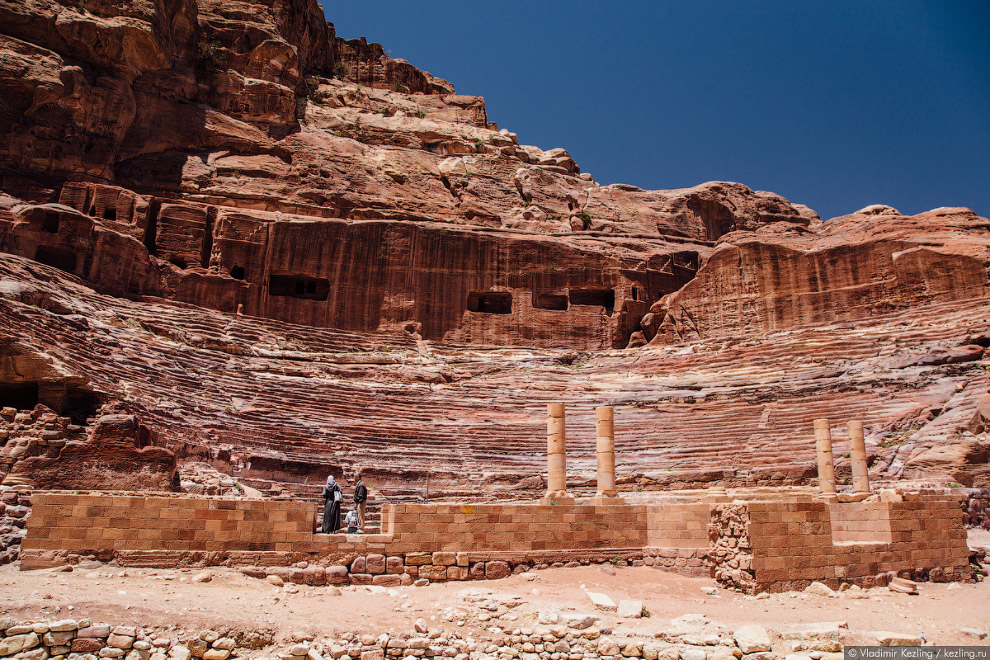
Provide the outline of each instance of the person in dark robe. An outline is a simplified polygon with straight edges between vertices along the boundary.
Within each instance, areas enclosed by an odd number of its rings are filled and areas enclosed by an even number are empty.
[[[322,528],[322,533],[327,534],[334,533],[338,531],[340,527],[340,516],[342,497],[342,490],[339,484],[336,483],[334,477],[330,474],[323,489],[322,495],[324,500],[324,514]]]

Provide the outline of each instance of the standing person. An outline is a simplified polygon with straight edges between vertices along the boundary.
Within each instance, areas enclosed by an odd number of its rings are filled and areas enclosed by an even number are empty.
[[[364,533],[365,509],[368,492],[367,488],[363,481],[361,472],[357,472],[355,476],[357,481],[355,485],[353,497],[355,504],[355,509],[357,512],[357,533]]]
[[[336,483],[333,476],[329,474],[322,493],[324,501],[324,515],[322,527],[322,533],[328,534],[337,532],[340,526],[340,514],[342,498],[342,490],[339,484]]]

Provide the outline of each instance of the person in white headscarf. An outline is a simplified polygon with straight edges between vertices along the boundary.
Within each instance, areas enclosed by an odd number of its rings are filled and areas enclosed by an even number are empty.
[[[342,490],[339,484],[336,483],[334,477],[331,475],[328,477],[322,493],[325,505],[322,527],[322,533],[327,534],[334,533],[338,531],[340,527],[340,514],[342,498]]]

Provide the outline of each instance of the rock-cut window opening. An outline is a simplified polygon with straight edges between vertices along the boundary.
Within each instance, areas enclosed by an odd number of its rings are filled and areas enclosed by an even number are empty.
[[[584,288],[582,289],[569,289],[569,301],[571,305],[590,306],[599,306],[604,307],[610,314],[614,307],[615,301],[615,294],[613,289]]]
[[[45,213],[42,223],[42,230],[48,233],[58,233],[60,225],[59,224],[59,217],[57,213],[49,211]]]
[[[76,255],[71,249],[57,246],[38,245],[34,260],[43,264],[63,270],[67,272],[74,273],[77,261]]]
[[[269,295],[276,296],[283,296],[323,301],[328,299],[330,287],[329,281],[325,278],[318,278],[302,275],[273,275],[269,276]]]
[[[512,310],[512,294],[509,292],[471,292],[468,297],[467,307],[469,311],[482,313],[495,314],[510,314]]]
[[[533,306],[538,309],[555,310],[568,310],[568,297],[566,293],[561,294],[551,293],[534,293],[533,298]]]

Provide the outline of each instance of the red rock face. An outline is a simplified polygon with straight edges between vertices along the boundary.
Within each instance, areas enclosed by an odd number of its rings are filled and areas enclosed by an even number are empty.
[[[817,233],[790,228],[782,232],[771,227],[753,232],[733,233],[723,237],[694,281],[654,306],[646,326],[655,333],[654,343],[676,343],[690,339],[758,334],[777,329],[875,317],[888,312],[934,302],[980,298],[990,295],[990,222],[965,208],[944,208],[913,216],[855,214],[827,221]]]
[[[302,493],[328,471],[363,466],[366,475],[409,495],[428,475],[452,493],[513,486],[533,495],[542,488],[545,403],[563,399],[573,406],[577,479],[591,485],[593,402],[619,405],[620,479],[657,489],[720,482],[743,485],[802,483],[812,475],[811,421],[825,414],[865,419],[878,477],[954,479],[965,484],[985,481],[985,377],[990,222],[966,209],[940,209],[908,218],[882,205],[823,223],[811,209],[736,183],[712,182],[686,189],[647,191],[628,185],[599,186],[565,150],[519,145],[515,135],[489,122],[483,98],[458,95],[448,83],[387,54],[378,44],[337,39],[315,0],[114,2],[0,2],[0,393],[47,405],[91,431],[99,412],[136,414],[180,460],[204,460],[274,493]],[[150,465],[148,488],[165,473],[169,457],[135,444],[112,443],[106,455]],[[92,456],[81,447],[66,453],[66,469],[47,462],[45,483],[62,484]]]

